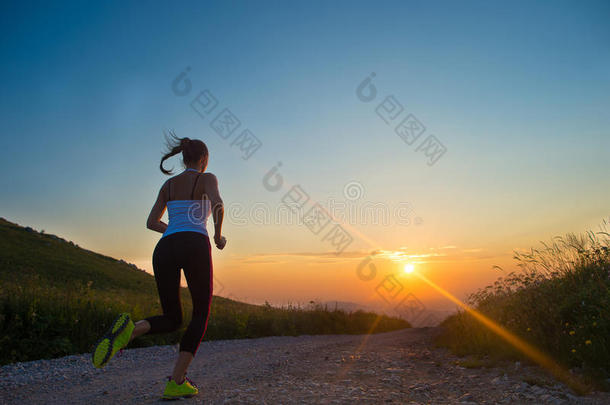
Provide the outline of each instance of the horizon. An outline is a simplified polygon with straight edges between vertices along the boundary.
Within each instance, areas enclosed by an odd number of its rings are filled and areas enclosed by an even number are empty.
[[[94,6],[65,3],[50,11],[16,4],[3,6],[2,81],[6,96],[0,103],[0,114],[8,135],[3,138],[0,217],[60,236],[90,250],[130,262],[152,273],[151,254],[160,235],[146,229],[144,224],[165,176],[157,169],[163,150],[163,130],[174,129],[178,135],[204,140],[210,151],[209,170],[218,177],[225,208],[224,234],[228,240],[226,250],[213,252],[216,287],[220,295],[256,303],[342,301],[393,309],[410,293],[429,310],[449,311],[456,305],[409,272],[418,272],[461,299],[516,269],[512,251],[529,249],[555,236],[595,230],[609,214],[610,199],[608,171],[610,86],[610,5],[604,2],[512,4],[391,2],[372,10],[359,2],[256,5],[246,3],[190,5],[177,10],[161,3],[150,9],[113,2]],[[225,134],[214,119],[228,108],[241,124]],[[299,191],[309,197],[302,209],[293,210],[286,201]],[[335,247],[330,229],[344,230],[350,242]],[[387,297],[387,276],[394,276],[402,288]],[[180,172],[180,161],[173,157],[167,165]],[[312,213],[321,214],[322,222],[304,220]]]

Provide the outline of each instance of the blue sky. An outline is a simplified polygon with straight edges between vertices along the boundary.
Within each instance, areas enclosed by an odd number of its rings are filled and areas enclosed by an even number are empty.
[[[341,197],[346,182],[357,181],[364,186],[366,200],[391,204],[408,201],[424,222],[420,227],[392,228],[364,225],[356,228],[390,250],[406,245],[418,249],[451,245],[507,252],[562,232],[586,230],[607,215],[610,202],[608,172],[610,85],[610,5],[606,2],[184,2],[177,6],[162,2],[85,4],[3,3],[0,21],[2,53],[0,115],[4,129],[0,163],[1,215],[10,220],[68,237],[91,249],[144,264],[158,237],[143,226],[164,175],[157,169],[163,146],[163,129],[174,129],[179,135],[203,139],[211,151],[209,170],[218,175],[224,200],[248,205],[260,201],[276,208],[281,196],[262,188],[262,175],[280,160],[284,178],[300,184],[318,200]],[[297,226],[236,226],[227,222],[226,233],[232,245],[224,259],[263,252],[324,251],[329,247]],[[263,142],[262,148],[246,162],[188,106],[195,93],[207,88]],[[377,103],[391,94],[448,148],[446,153],[434,166],[427,166],[425,157],[406,144],[374,112]],[[355,95],[356,86],[373,71],[379,96],[372,104],[363,103]],[[188,65],[194,93],[180,98],[172,92],[171,83]],[[357,239],[352,249],[372,247]]]

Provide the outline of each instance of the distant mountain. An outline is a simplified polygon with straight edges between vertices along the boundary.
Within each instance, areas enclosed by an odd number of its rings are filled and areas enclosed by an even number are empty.
[[[381,313],[389,316],[402,318],[408,321],[413,327],[422,327],[437,326],[442,320],[455,313],[455,311],[430,309],[424,308],[409,312],[405,312],[401,313],[394,309],[384,311],[379,307],[371,305],[366,305],[358,303],[346,301],[327,301],[321,303],[322,306],[326,306],[329,310],[340,309],[349,312],[361,311]]]
[[[330,310],[338,309],[343,310],[349,312],[354,312],[359,310],[363,311],[367,311],[376,312],[372,307],[366,306],[358,303],[346,301],[326,301],[319,304],[325,306]]]

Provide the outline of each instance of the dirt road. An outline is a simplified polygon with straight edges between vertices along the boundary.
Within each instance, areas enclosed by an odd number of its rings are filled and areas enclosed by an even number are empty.
[[[464,368],[456,364],[459,359],[432,345],[433,337],[439,330],[435,328],[416,328],[364,337],[339,335],[325,336],[276,337],[248,340],[203,342],[187,375],[200,387],[201,395],[182,401],[195,404],[317,404],[430,403],[434,404],[517,403],[580,403],[595,404],[610,403],[610,393],[597,393],[584,397],[577,397],[564,386],[555,382],[535,367],[525,367],[511,363],[499,368]],[[77,355],[56,359],[13,364],[0,368],[0,404],[138,404],[165,403],[159,399],[176,355],[177,345],[125,350],[120,357],[115,357],[107,367],[99,370],[92,367],[89,355]]]

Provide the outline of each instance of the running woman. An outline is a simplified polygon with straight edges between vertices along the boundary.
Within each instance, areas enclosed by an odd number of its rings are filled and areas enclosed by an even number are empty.
[[[147,228],[164,234],[156,245],[153,255],[153,270],[164,315],[153,316],[133,323],[128,313],[120,314],[112,326],[96,345],[93,354],[93,362],[96,367],[103,367],[118,351],[123,349],[132,339],[147,333],[165,333],[177,330],[183,321],[180,293],[181,268],[183,269],[192,298],[192,318],[180,342],[179,354],[172,373],[168,380],[162,398],[171,399],[196,395],[199,389],[186,376],[187,369],[194,357],[205,332],[210,312],[213,273],[210,242],[206,226],[207,219],[211,213],[214,221],[214,243],[219,250],[224,248],[226,240],[221,233],[224,211],[216,177],[210,173],[205,173],[208,161],[208,149],[202,141],[188,138],[178,138],[173,132],[168,139],[168,150],[161,160],[160,169],[164,174],[171,175],[171,170],[166,170],[163,166],[164,161],[174,155],[181,153],[186,170],[164,182],[148,218]],[[160,221],[167,207],[170,224]]]

